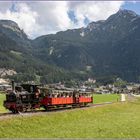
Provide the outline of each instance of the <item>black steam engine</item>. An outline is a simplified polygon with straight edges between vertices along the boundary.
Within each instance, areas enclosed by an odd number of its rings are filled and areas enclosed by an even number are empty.
[[[32,110],[40,106],[39,101],[40,103],[41,96],[40,91],[38,87],[38,85],[26,84],[25,84],[18,86],[15,87],[14,82],[12,82],[12,91],[8,92],[6,95],[6,100],[4,102],[4,106],[8,109],[14,113],[17,113],[19,110],[20,112],[27,111],[28,109]]]
[[[4,102],[4,107],[14,113],[30,111],[32,111],[38,108],[39,109],[42,107],[47,110],[50,108],[61,108],[69,106],[73,107],[77,107],[86,106],[89,104],[93,103],[93,98],[91,93],[82,93],[75,91],[54,91],[44,88],[39,87],[39,85],[29,84],[23,84],[19,86],[15,86],[14,82],[12,82],[12,91],[9,91],[6,95],[6,99]]]

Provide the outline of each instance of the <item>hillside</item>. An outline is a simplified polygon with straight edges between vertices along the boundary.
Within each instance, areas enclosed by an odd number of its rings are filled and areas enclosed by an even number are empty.
[[[140,39],[140,16],[132,11],[126,10],[120,10],[115,14],[110,16],[108,19],[91,23],[84,28],[75,29],[64,31],[59,32],[55,34],[41,36],[33,40],[29,40],[26,34],[21,30],[19,28],[17,24],[11,21],[0,21],[0,54],[1,68],[5,67],[9,67],[13,68],[20,73],[22,66],[24,73],[30,72],[33,74],[44,77],[44,82],[49,82],[45,79],[51,79],[51,82],[56,81],[75,79],[85,79],[90,76],[101,80],[112,79],[115,77],[120,77],[125,80],[139,82],[140,80],[140,58],[139,54],[140,48],[139,49]],[[54,71],[57,71],[55,75],[54,77]],[[58,77],[55,79],[56,75]],[[27,72],[27,68],[29,69]]]
[[[65,72],[62,71],[65,71],[52,65],[51,66],[46,63],[47,62],[43,63],[36,57],[34,57],[32,53],[34,48],[32,48],[31,40],[28,39],[26,34],[21,30],[15,22],[7,20],[0,20],[0,68],[5,70],[14,70],[16,74],[12,76],[9,74],[8,78],[13,79],[17,82],[34,81],[39,82],[37,83],[52,82],[56,80],[58,81],[60,79],[61,81],[61,77],[59,78],[58,79],[59,75],[66,75]],[[1,75],[1,77],[6,77],[7,79],[7,76],[3,75]]]
[[[75,29],[56,33],[58,34],[42,36],[34,40],[33,42],[38,52],[36,56],[40,58],[41,60],[49,62],[51,64],[55,64],[60,67],[67,69],[80,71],[84,72],[89,71],[93,73],[95,77],[113,76],[117,76],[129,81],[139,81],[140,71],[139,67],[140,63],[140,58],[138,53],[140,50],[139,46],[140,42],[140,16],[132,11],[126,10],[120,10],[115,14],[109,17],[107,20],[94,22],[90,23],[86,28]]]

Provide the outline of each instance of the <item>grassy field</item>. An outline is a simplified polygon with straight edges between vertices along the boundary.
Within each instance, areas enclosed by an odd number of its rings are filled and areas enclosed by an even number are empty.
[[[3,106],[3,102],[5,99],[5,95],[4,94],[0,94],[0,113],[3,112],[5,112],[6,111],[4,107]]]
[[[116,103],[108,105],[92,108],[80,109],[76,110],[71,110],[63,112],[46,113],[42,115],[30,116],[27,115],[23,116],[17,116],[10,118],[4,119],[0,119],[0,137],[3,138],[139,138],[140,136],[140,118],[139,120],[140,113],[139,108],[140,110],[140,101],[136,101],[134,102]]]
[[[120,95],[118,94],[93,94],[94,101],[95,105],[97,103],[112,102],[115,102],[120,101]]]

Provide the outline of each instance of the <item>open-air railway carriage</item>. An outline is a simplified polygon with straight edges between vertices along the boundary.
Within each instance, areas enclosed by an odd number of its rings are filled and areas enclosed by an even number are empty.
[[[47,110],[48,110],[51,108],[62,108],[70,106],[73,107],[77,107],[86,106],[93,103],[93,98],[91,93],[84,92],[86,93],[75,91],[69,91],[59,90],[55,90],[44,88],[39,87],[39,85],[25,84],[18,86],[14,87],[14,83],[13,86],[13,90],[7,93],[6,95],[6,99],[4,102],[4,107],[14,113],[20,112],[24,112],[30,110],[30,111],[34,110],[38,108],[38,109],[42,107]]]

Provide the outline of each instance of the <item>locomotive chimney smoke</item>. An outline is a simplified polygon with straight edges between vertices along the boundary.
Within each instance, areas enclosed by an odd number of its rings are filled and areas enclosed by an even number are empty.
[[[15,91],[15,83],[16,82],[12,81],[12,90]]]

